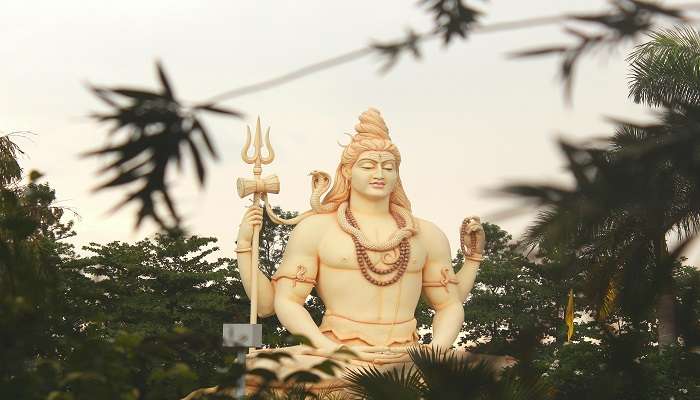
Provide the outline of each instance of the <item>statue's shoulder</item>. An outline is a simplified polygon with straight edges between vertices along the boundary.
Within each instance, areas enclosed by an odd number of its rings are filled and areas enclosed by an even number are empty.
[[[305,218],[295,226],[294,230],[297,234],[312,235],[318,235],[324,232],[335,223],[335,213],[328,213],[326,214],[313,214]]]
[[[414,220],[418,229],[418,237],[424,241],[437,244],[437,243],[448,242],[447,236],[444,233],[437,225],[427,220],[419,218],[414,216]]]
[[[329,219],[323,215],[313,214],[302,219],[293,229],[289,238],[285,252],[286,253],[290,251],[294,252],[299,251],[310,253],[318,252],[319,247],[325,234],[330,226]]]

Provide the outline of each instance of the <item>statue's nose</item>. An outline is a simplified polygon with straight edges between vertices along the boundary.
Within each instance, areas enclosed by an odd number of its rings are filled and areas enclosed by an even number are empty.
[[[375,169],[375,173],[374,175],[376,179],[383,179],[383,169],[380,167]]]

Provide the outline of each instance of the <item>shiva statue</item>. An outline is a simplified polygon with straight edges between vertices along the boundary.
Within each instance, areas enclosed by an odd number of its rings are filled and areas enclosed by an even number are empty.
[[[292,220],[280,220],[265,201],[268,214],[275,223],[297,224],[290,235],[280,266],[270,280],[259,270],[251,271],[251,250],[254,228],[262,224],[263,208],[256,204],[248,208],[241,222],[237,239],[238,266],[245,291],[250,298],[252,274],[257,274],[257,314],[262,317],[276,315],[288,332],[306,337],[312,344],[283,348],[295,357],[297,364],[304,365],[326,358],[333,358],[339,349],[348,348],[353,356],[342,360],[350,365],[390,365],[408,362],[407,348],[418,344],[417,325],[414,313],[422,295],[434,311],[432,326],[432,345],[446,349],[451,347],[457,338],[464,321],[463,305],[474,284],[485,243],[485,233],[478,217],[468,217],[462,225],[460,239],[465,261],[458,273],[453,272],[449,240],[435,224],[414,216],[400,177],[401,154],[389,136],[389,130],[378,110],[371,108],[361,114],[350,143],[344,146],[332,186],[330,175],[313,171],[311,209]],[[303,305],[314,287],[326,309],[321,325],[316,325]],[[255,351],[249,357],[254,364]]]

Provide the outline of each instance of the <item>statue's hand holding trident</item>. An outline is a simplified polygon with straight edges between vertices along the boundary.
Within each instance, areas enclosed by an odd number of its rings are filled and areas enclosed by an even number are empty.
[[[237,189],[239,196],[243,198],[253,194],[253,202],[246,212],[239,227],[236,251],[239,255],[238,260],[238,266],[245,292],[251,300],[251,325],[257,321],[257,315],[263,316],[269,316],[275,313],[273,302],[275,289],[269,279],[258,268],[258,248],[260,229],[263,217],[262,202],[271,221],[276,224],[295,225],[305,218],[318,213],[329,212],[328,206],[321,205],[321,195],[329,188],[331,181],[330,175],[321,171],[314,171],[310,172],[312,194],[310,199],[311,209],[292,218],[286,219],[276,215],[272,209],[268,199],[268,193],[278,194],[280,189],[280,182],[276,175],[261,177],[263,164],[270,164],[274,159],[275,155],[269,139],[269,127],[266,132],[263,144],[259,117],[256,124],[255,136],[251,135],[250,128],[246,126],[246,142],[242,149],[241,154],[243,161],[254,166],[252,179],[242,178],[237,179]],[[267,151],[267,156],[263,156],[262,152],[263,146]],[[252,137],[253,154],[249,155],[251,144]],[[240,256],[240,255],[250,253],[250,257]]]

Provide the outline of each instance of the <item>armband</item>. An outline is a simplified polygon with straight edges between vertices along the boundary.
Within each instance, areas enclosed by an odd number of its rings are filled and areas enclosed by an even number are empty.
[[[306,283],[311,284],[315,286],[317,282],[315,279],[309,278],[305,276],[306,270],[304,266],[300,265],[297,267],[297,271],[296,275],[291,276],[285,275],[281,275],[272,277],[270,281],[275,282],[281,279],[289,279],[293,280],[293,287],[295,287],[297,283]]]
[[[442,278],[440,281],[436,282],[424,281],[422,284],[423,287],[443,287],[448,292],[447,284],[457,284],[460,282],[455,278],[449,278],[449,268],[446,267],[441,270]]]
[[[465,260],[466,259],[473,261],[480,262],[482,261],[484,257],[481,254],[477,253],[473,253],[473,254],[465,256]]]

